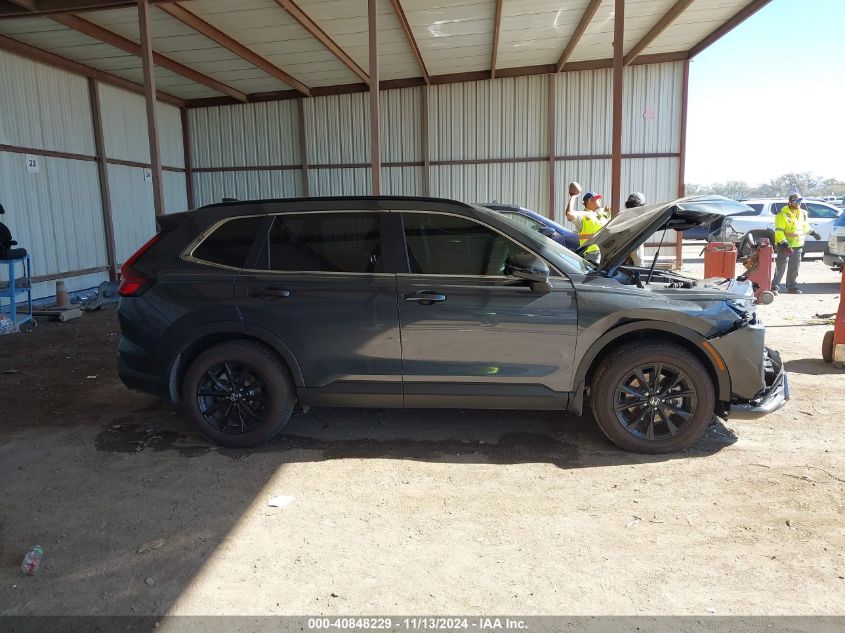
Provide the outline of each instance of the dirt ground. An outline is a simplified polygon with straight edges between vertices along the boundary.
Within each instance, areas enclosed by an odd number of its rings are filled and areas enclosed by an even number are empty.
[[[284,435],[262,449],[233,451],[207,445],[175,408],[123,388],[115,373],[114,357],[119,335],[113,308],[67,323],[42,323],[33,332],[0,338],[0,614],[540,614],[833,615],[845,612],[845,372],[822,362],[820,348],[826,326],[813,316],[837,310],[840,277],[815,259],[802,266],[803,296],[784,295],[758,311],[769,326],[768,341],[786,359],[794,397],[785,408],[763,419],[714,424],[699,445],[684,453],[655,457],[622,453],[601,436],[591,419],[550,412],[411,411],[323,409],[297,415]],[[33,578],[19,575],[23,552],[36,543],[46,550],[43,566]],[[296,497],[286,508],[268,507],[268,500],[281,494]],[[700,274],[700,263],[686,269]]]

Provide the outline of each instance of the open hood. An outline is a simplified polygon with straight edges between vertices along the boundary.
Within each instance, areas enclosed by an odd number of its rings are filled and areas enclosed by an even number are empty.
[[[752,208],[747,205],[719,195],[708,195],[683,198],[667,203],[624,210],[607,223],[598,233],[581,247],[578,252],[582,252],[590,245],[595,244],[599,246],[601,253],[601,260],[598,270],[611,273],[623,263],[630,254],[657,232],[667,229],[683,230],[702,225],[709,225],[713,230],[720,226],[725,217],[741,213],[753,212]]]

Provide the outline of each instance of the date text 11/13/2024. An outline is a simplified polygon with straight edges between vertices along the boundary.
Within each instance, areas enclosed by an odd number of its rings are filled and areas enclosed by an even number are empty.
[[[307,626],[309,630],[420,630],[445,631],[454,630],[496,631],[501,630],[527,630],[527,625],[524,620],[507,618],[489,617],[466,618],[460,617],[412,617],[399,619],[379,617],[342,617],[330,618],[308,618]]]

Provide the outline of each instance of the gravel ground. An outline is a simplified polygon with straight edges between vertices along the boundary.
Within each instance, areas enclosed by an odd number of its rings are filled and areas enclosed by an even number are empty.
[[[785,408],[761,420],[715,423],[697,446],[683,453],[656,457],[622,453],[603,438],[590,418],[547,412],[414,411],[323,409],[297,415],[286,434],[262,449],[233,451],[207,445],[173,407],[123,389],[114,372],[114,355],[118,337],[114,309],[66,323],[42,323],[33,332],[0,339],[0,380],[4,401],[0,415],[0,614],[552,614],[841,615],[845,604],[845,373],[821,362],[821,339],[828,326],[813,316],[837,310],[840,277],[813,259],[802,267],[805,295],[784,295],[758,311],[769,326],[768,343],[781,351],[790,374],[794,398]],[[45,548],[44,565],[35,577],[22,577],[17,570],[24,552],[36,542]],[[268,500],[281,494],[296,497],[286,508],[268,507]],[[693,262],[687,272],[700,275],[701,264]]]

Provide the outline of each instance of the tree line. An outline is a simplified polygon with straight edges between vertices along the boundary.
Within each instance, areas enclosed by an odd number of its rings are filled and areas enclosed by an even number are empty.
[[[797,189],[803,197],[827,196],[832,195],[840,198],[845,195],[845,182],[834,178],[824,178],[816,175],[811,172],[784,174],[758,186],[754,186],[744,181],[730,181],[707,184],[685,183],[685,195],[719,194],[733,199],[754,198],[785,197]]]

